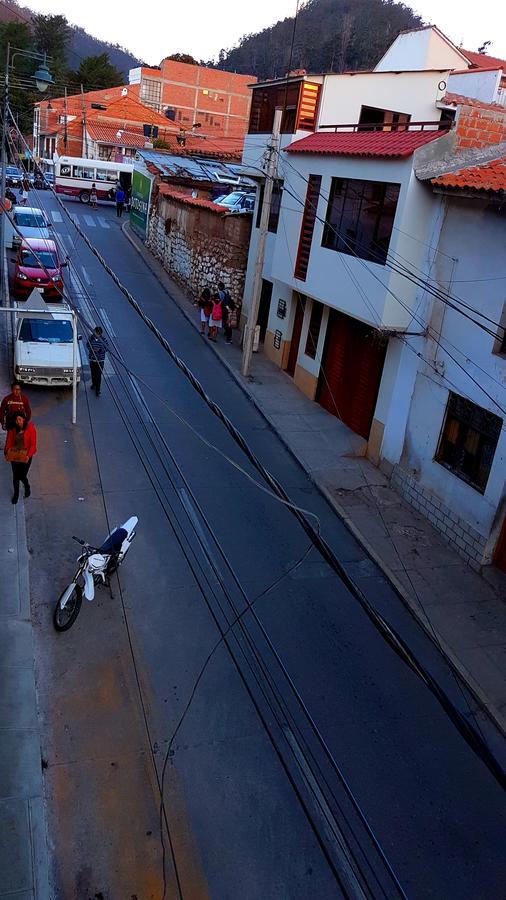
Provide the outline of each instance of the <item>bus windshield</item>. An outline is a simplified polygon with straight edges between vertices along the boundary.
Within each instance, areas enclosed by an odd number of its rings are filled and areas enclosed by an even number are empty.
[[[19,340],[25,342],[60,343],[72,343],[73,339],[73,334],[71,322],[67,320],[55,320],[33,319],[24,318],[22,322],[19,334]]]
[[[21,266],[29,268],[34,268],[57,269],[57,264],[55,254],[49,251],[39,251],[23,250],[22,253]]]

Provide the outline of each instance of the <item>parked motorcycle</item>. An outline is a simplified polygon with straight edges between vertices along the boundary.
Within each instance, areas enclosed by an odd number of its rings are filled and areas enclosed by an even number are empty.
[[[78,567],[71,582],[59,597],[54,613],[53,620],[54,626],[57,631],[64,631],[69,629],[77,619],[82,604],[83,588],[85,598],[90,601],[94,600],[96,586],[105,585],[107,580],[118,568],[122,563],[136,534],[135,529],[139,519],[135,516],[131,516],[123,525],[115,526],[106,539],[98,549],[73,535],[73,539],[84,548],[77,561]]]

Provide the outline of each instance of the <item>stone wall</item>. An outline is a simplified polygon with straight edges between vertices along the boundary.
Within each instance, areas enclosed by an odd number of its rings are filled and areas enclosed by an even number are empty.
[[[197,298],[204,287],[216,288],[218,282],[222,280],[235,302],[239,304],[242,300],[252,220],[252,216],[225,213],[223,209],[210,202],[191,198],[177,198],[160,194],[155,203],[149,223],[146,244],[171,276],[193,297]]]

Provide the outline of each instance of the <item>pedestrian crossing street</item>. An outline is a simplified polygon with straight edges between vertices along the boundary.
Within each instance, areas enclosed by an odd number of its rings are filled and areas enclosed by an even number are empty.
[[[111,226],[104,216],[94,215],[92,212],[88,213],[80,213],[78,214],[69,210],[72,217],[80,227],[85,226],[91,228],[101,228],[107,230],[111,229]],[[49,212],[53,222],[56,225],[63,224],[63,214],[58,210],[50,210]]]

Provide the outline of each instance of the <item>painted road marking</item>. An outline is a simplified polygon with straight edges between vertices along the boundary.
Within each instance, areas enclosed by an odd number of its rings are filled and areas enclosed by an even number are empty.
[[[63,222],[63,218],[61,213],[60,212],[55,210],[51,210],[51,215],[54,223],[61,223]]]
[[[83,218],[86,224],[90,227],[95,227],[95,222],[92,216],[90,215],[85,214],[84,213]]]
[[[104,322],[109,333],[116,339],[116,334],[113,327],[109,317],[105,309],[99,308],[100,315]]]
[[[81,270],[83,274],[83,277],[87,284],[90,285],[92,284],[91,280],[87,272],[86,268],[82,265],[81,266]]]
[[[106,229],[110,229],[110,226],[104,218],[100,217],[98,217],[98,221],[101,226],[102,227]]]

